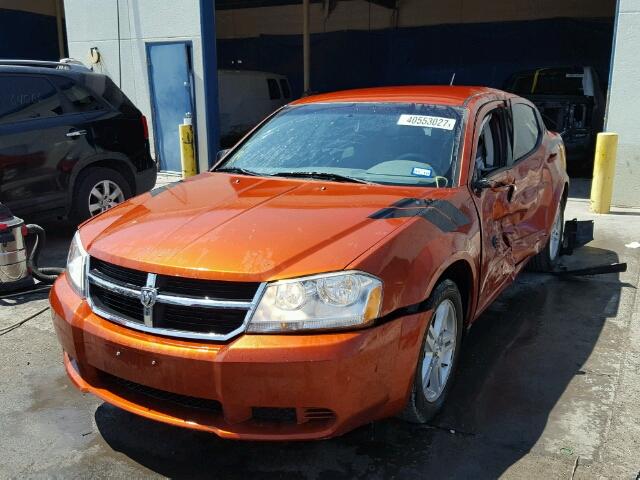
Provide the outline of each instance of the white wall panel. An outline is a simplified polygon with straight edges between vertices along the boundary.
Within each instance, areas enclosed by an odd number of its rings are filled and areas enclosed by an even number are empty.
[[[145,44],[151,42],[181,40],[192,41],[196,113],[196,122],[198,126],[198,158],[201,170],[207,169],[207,147],[205,127],[204,89],[199,7],[199,0],[65,0],[66,23],[70,56],[89,65],[89,49],[95,46],[99,48],[102,60],[101,65],[95,67],[96,71],[104,71],[116,84],[120,84],[120,65],[122,70],[122,89],[148,119],[153,153],[153,124]],[[118,5],[120,13],[120,58],[118,54],[118,28],[117,17]]]
[[[615,47],[613,55],[609,103],[607,115],[607,130],[620,134],[614,189],[613,204],[621,206],[640,206],[640,130],[637,113],[640,106],[640,63],[638,53],[640,49],[640,0],[621,0],[616,30]]]

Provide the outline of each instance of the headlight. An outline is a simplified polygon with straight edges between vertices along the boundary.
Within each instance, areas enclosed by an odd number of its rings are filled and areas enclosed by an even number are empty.
[[[66,275],[72,287],[78,295],[84,298],[86,295],[86,266],[89,256],[83,247],[80,239],[79,232],[76,232],[71,243],[68,255],[67,262]]]
[[[275,282],[267,286],[248,326],[247,332],[290,332],[294,331],[356,328],[366,326],[378,317],[382,302],[382,282],[374,276],[360,272],[338,272]]]

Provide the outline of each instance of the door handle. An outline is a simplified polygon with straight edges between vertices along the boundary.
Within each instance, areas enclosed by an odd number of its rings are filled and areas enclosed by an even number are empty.
[[[67,133],[66,136],[71,138],[83,136],[87,134],[87,131],[85,130],[75,130]]]

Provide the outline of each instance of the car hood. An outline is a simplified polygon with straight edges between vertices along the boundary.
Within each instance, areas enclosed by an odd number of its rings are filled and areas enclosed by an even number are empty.
[[[298,179],[249,177],[218,173],[205,173],[185,181],[158,188],[131,200],[85,223],[80,230],[81,239],[90,255],[126,267],[163,274],[235,280],[263,281],[343,269],[359,256],[411,218],[407,217],[374,219],[371,215],[399,201],[429,190],[440,197],[446,190],[424,189],[345,183],[310,181]]]

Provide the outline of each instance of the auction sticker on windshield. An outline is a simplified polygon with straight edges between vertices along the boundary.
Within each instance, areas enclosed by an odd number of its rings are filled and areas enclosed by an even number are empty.
[[[397,122],[397,125],[436,128],[448,130],[453,130],[456,122],[455,119],[433,116],[419,115],[401,114]]]

